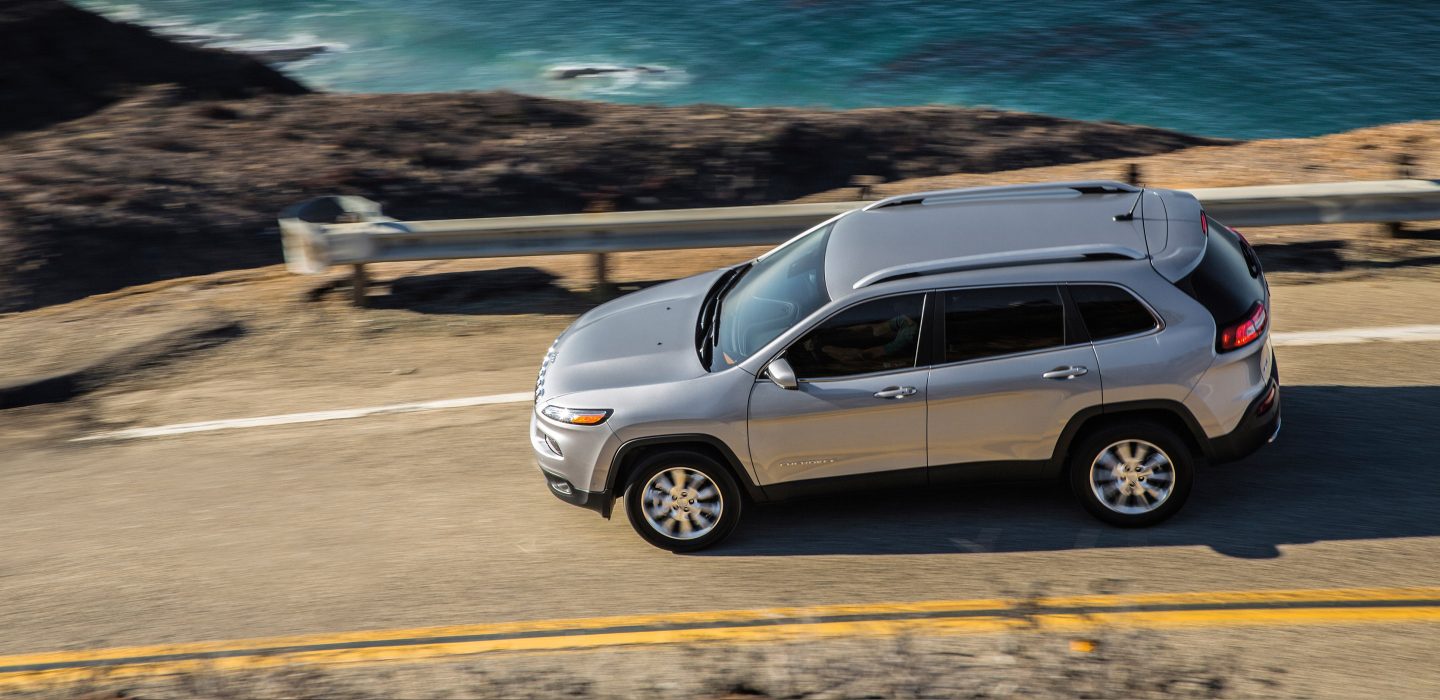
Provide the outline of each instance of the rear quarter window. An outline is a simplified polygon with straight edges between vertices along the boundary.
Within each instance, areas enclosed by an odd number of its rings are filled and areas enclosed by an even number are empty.
[[[1092,342],[1147,332],[1157,327],[1158,322],[1146,306],[1127,290],[1111,285],[1069,285],[1069,292],[1083,320]]]
[[[1208,309],[1218,325],[1225,326],[1241,319],[1251,310],[1255,303],[1265,301],[1267,294],[1261,271],[1253,253],[1237,234],[1222,224],[1211,219],[1208,229],[1206,250],[1197,268],[1175,285]]]

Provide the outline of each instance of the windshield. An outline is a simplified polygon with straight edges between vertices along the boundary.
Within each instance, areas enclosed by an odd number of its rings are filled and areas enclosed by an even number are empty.
[[[741,362],[773,340],[796,323],[828,302],[823,273],[826,245],[832,224],[816,230],[764,256],[755,262],[722,300],[718,326],[718,350],[711,359],[710,370],[716,371]]]

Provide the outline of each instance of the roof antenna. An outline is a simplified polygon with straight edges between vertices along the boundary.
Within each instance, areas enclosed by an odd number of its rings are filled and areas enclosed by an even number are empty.
[[[1134,213],[1144,194],[1145,190],[1142,188],[1133,204],[1127,212],[1123,214],[1115,215],[1113,218],[1114,221],[1130,221],[1134,219]]]

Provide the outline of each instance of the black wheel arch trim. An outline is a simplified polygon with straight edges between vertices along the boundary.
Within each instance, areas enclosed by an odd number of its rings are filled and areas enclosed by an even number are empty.
[[[1063,472],[1070,450],[1085,424],[1096,417],[1127,413],[1148,412],[1162,412],[1172,415],[1183,424],[1206,459],[1214,458],[1214,448],[1199,422],[1186,406],[1177,401],[1161,399],[1120,402],[1089,407],[1078,412],[1073,416],[1062,431],[1048,465],[1049,475],[1058,476]]]
[[[608,518],[615,499],[619,496],[616,483],[622,468],[636,451],[659,446],[672,446],[681,447],[687,444],[701,443],[713,448],[718,452],[748,495],[754,501],[764,501],[769,500],[762,488],[755,484],[746,468],[728,444],[716,437],[700,433],[684,433],[634,438],[621,444],[612,458],[603,493],[605,504],[602,514]]]

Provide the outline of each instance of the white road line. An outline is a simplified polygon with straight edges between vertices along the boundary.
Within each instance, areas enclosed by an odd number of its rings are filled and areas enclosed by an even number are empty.
[[[1440,341],[1440,325],[1417,325],[1411,326],[1342,329],[1317,331],[1289,332],[1276,332],[1273,336],[1274,344],[1282,346],[1307,346],[1352,344],[1372,342],[1429,342]]]
[[[532,391],[361,408],[310,412],[177,424],[146,428],[137,428],[98,433],[73,439],[71,442],[145,438],[211,431],[261,427],[349,419],[378,415],[415,412],[498,404],[529,402],[535,397]]]
[[[72,439],[72,442],[150,438],[201,432],[340,420],[388,414],[417,412],[488,405],[531,402],[534,394],[527,391],[511,393],[361,408],[287,414],[247,418],[208,421],[103,432]],[[1276,332],[1271,336],[1276,346],[1316,346],[1354,344],[1373,342],[1440,342],[1440,325],[1418,325],[1410,326],[1362,328],[1293,332]]]

